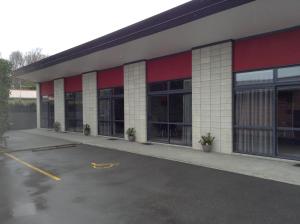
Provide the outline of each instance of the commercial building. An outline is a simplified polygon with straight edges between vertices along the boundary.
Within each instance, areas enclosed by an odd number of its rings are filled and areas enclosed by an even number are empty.
[[[213,147],[214,151],[225,153],[235,152],[282,158],[300,159],[300,1],[296,0],[283,1],[279,0],[209,0],[207,1],[192,1],[120,30],[47,58],[17,70],[16,77],[37,82],[38,92],[38,127],[51,129],[54,121],[60,122],[64,131],[81,132],[84,123],[91,125],[91,135],[115,136],[123,138],[127,129],[133,126],[136,130],[137,142],[157,142],[189,146],[195,149],[200,149],[199,138],[209,132],[216,137]]]

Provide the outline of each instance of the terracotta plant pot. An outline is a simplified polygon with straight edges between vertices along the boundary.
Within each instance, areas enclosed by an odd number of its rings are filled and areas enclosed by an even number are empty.
[[[128,140],[131,142],[134,142],[135,140],[135,136],[128,136]]]
[[[204,152],[211,152],[212,150],[212,145],[202,145],[202,148]]]

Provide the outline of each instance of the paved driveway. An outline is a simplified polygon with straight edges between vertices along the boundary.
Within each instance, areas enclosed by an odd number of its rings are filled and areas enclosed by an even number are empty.
[[[90,223],[113,224],[123,223],[134,224],[186,223],[205,224],[280,224],[284,223],[299,224],[300,220],[300,187],[211,169],[117,151],[83,145],[79,145],[75,147],[34,152],[30,151],[25,151],[6,154],[0,153],[0,178],[1,182],[0,201],[0,224],[77,224]],[[91,162],[97,163],[95,167],[91,167]]]
[[[40,136],[28,133],[24,131],[10,131],[5,134],[5,136],[8,136],[7,145],[8,150],[12,151],[16,151],[30,149],[36,149],[42,147],[51,147],[64,145],[68,144],[72,144],[72,142],[66,140],[55,138],[48,136]]]

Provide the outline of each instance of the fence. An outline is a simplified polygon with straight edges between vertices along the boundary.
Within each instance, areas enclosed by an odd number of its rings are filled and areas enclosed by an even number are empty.
[[[10,130],[32,129],[37,127],[36,112],[36,105],[35,103],[25,104],[19,103],[15,103],[17,104],[10,104],[9,107],[9,118]]]

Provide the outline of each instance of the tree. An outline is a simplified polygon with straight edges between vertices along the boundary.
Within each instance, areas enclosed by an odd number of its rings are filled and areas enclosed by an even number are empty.
[[[10,88],[11,80],[10,82],[11,63],[8,61],[4,59],[0,59],[0,143],[2,139],[3,138],[1,138],[5,132],[8,128],[8,104]]]
[[[11,53],[9,57],[9,60],[12,65],[12,70],[17,70],[19,68],[24,66],[25,62],[23,54],[19,51],[15,51]]]
[[[24,64],[27,65],[31,64],[40,60],[48,56],[45,56],[47,55],[42,54],[42,49],[38,48],[37,48],[35,49],[34,49],[30,51],[25,53],[24,58]]]
[[[23,54],[23,53],[19,51],[15,51],[10,54],[9,59],[12,65],[12,69],[13,71],[18,69],[24,66],[31,64],[40,60],[48,56],[42,54],[42,50],[40,48],[36,48]],[[31,82],[22,80],[16,78],[12,78],[12,88],[15,89],[35,89],[35,84]]]

